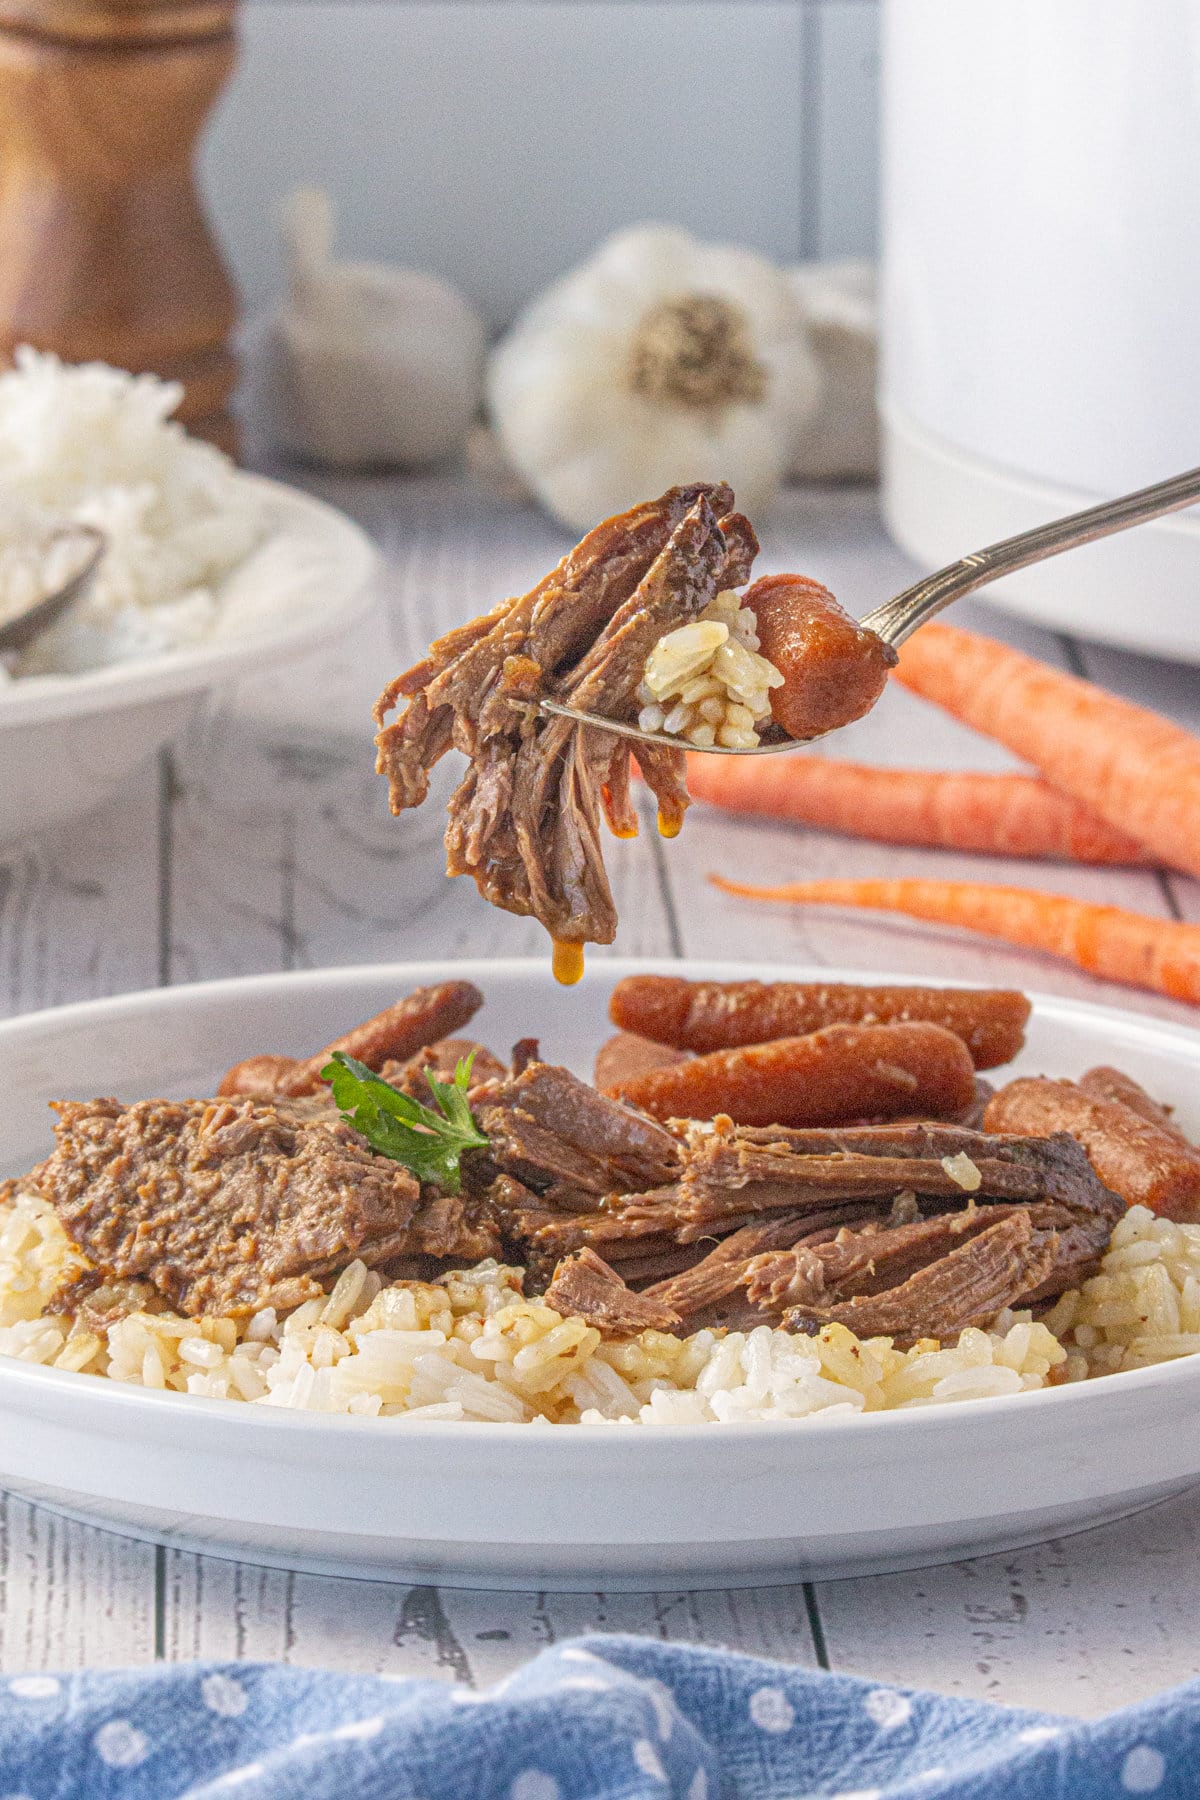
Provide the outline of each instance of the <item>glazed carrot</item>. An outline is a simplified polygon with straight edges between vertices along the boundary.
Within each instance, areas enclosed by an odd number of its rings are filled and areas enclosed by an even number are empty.
[[[1067,1131],[1082,1143],[1100,1180],[1130,1206],[1142,1204],[1157,1214],[1180,1221],[1195,1221],[1200,1215],[1200,1152],[1188,1144],[1176,1130],[1144,1116],[1120,1099],[1097,1096],[1075,1082],[1037,1077],[1014,1080],[991,1098],[984,1115],[984,1130],[1042,1138]]]
[[[1035,766],[1055,788],[1073,795],[1113,825],[1132,834],[1162,861],[1200,876],[1200,739],[1158,715],[1112,695],[1084,680],[1059,672],[993,641],[936,622],[919,630],[902,649],[897,680],[1000,742]]]
[[[1172,998],[1200,1003],[1200,926],[1160,920],[1122,909],[1016,887],[917,879],[819,880],[764,888],[713,877],[714,884],[727,892],[761,900],[881,910],[961,928],[1051,954],[1105,979],[1164,993]]]
[[[298,1066],[297,1059],[284,1055],[262,1054],[249,1057],[229,1069],[218,1084],[217,1093],[219,1097],[272,1095],[279,1091],[281,1084]]]
[[[927,1118],[955,1118],[967,1109],[975,1095],[974,1069],[966,1047],[957,1035],[929,1022],[909,1022],[867,1026],[833,1025],[808,1035],[715,1052],[623,1079],[611,1092],[660,1119],[683,1118],[710,1119],[723,1112],[740,1124],[803,1127],[914,1114]]]
[[[461,1029],[483,1003],[483,995],[472,983],[453,979],[430,988],[421,988],[328,1044],[324,1049],[304,1061],[280,1056],[254,1056],[228,1070],[218,1087],[218,1096],[268,1092],[297,1098],[320,1090],[320,1073],[335,1051],[346,1052],[376,1070],[387,1060],[403,1060]]]
[[[1078,1086],[1094,1099],[1119,1102],[1136,1113],[1143,1119],[1167,1132],[1179,1143],[1191,1148],[1190,1141],[1174,1120],[1170,1109],[1160,1104],[1136,1081],[1122,1071],[1108,1066],[1098,1066],[1087,1071],[1079,1079]]]
[[[846,613],[826,587],[808,578],[787,573],[758,578],[745,592],[743,604],[754,611],[761,654],[784,674],[784,684],[770,693],[773,719],[792,737],[802,739],[846,725],[867,713],[879,699],[898,656],[893,648]]]
[[[624,977],[616,983],[609,1000],[609,1017],[621,1030],[617,1042],[631,1034],[634,1045],[647,1041],[701,1054],[777,1039],[803,1036],[833,1024],[874,1024],[919,1021],[934,1023],[954,1032],[967,1046],[977,1070],[1008,1063],[1022,1047],[1031,1002],[1015,990],[880,986],[832,982],[690,981],[680,977],[649,974]],[[596,1086],[607,1086],[597,1056]],[[619,1076],[634,1072],[629,1068],[619,1068]]]
[[[688,754],[688,787],[692,797],[731,812],[755,814],[878,841],[1027,858],[1053,858],[1091,864],[1136,865],[1150,861],[1142,845],[1036,775],[881,768],[809,755],[742,759]]]

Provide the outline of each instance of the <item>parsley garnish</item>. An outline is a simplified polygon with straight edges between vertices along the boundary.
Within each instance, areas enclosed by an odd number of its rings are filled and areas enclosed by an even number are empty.
[[[435,1184],[449,1195],[460,1192],[460,1157],[467,1148],[486,1148],[489,1140],[481,1133],[469,1109],[466,1096],[474,1053],[457,1063],[453,1084],[444,1084],[429,1070],[424,1071],[438,1110],[431,1109],[400,1092],[358,1060],[342,1052],[336,1052],[320,1074],[332,1087],[334,1099],[344,1119],[363,1135],[375,1151],[405,1165],[420,1181]]]

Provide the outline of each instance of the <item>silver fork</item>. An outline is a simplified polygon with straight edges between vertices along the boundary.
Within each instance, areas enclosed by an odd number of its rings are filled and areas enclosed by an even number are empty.
[[[0,624],[0,652],[18,651],[27,647],[39,633],[46,629],[83,595],[91,581],[107,547],[107,539],[99,529],[89,525],[72,523],[53,531],[49,541],[59,537],[80,539],[81,562],[66,582]]]
[[[1199,467],[1137,491],[1037,527],[973,553],[929,575],[869,612],[860,622],[892,646],[899,646],[929,619],[956,600],[996,580],[1038,562],[1200,501],[1200,471]],[[690,747],[683,738],[568,707],[558,701],[542,699],[539,710],[639,741],[677,749]],[[824,731],[806,739],[782,738],[750,748],[705,746],[704,755],[767,755],[789,750],[831,734]]]

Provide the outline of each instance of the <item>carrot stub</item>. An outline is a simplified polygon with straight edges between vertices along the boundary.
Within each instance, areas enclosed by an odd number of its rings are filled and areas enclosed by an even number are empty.
[[[780,574],[759,578],[746,590],[743,603],[754,611],[761,652],[784,675],[784,684],[770,693],[774,720],[791,736],[802,739],[848,724],[864,715],[879,699],[897,659],[895,649],[851,617],[824,586],[801,575]]]
[[[1000,742],[1040,770],[1053,786],[1076,797],[1117,828],[1130,833],[1166,863],[1200,876],[1200,739],[1157,714],[1111,695],[1083,679],[1060,672],[996,642],[945,624],[925,625],[903,648],[896,676],[907,687]]]
[[[991,1068],[1010,1061],[1022,1046],[1031,1003],[1015,990],[954,989],[908,986],[865,986],[860,984],[739,981],[689,981],[678,976],[644,975],[625,977],[615,985],[609,1003],[610,1018],[622,1031],[682,1050],[704,1053],[782,1038],[802,1036],[833,1024],[870,1024],[921,1021],[937,1024],[955,1033],[966,1044],[976,1069]]]
[[[1150,859],[1141,844],[1038,776],[880,768],[812,755],[742,759],[688,754],[688,785],[692,798],[735,813],[763,816],[877,841],[1035,859],[1051,858],[1100,865],[1145,865]]]
[[[876,880],[822,880],[762,887],[712,877],[713,884],[729,893],[759,900],[888,911],[961,928],[1051,954],[1104,979],[1157,991],[1176,999],[1200,1004],[1200,926],[1156,919],[1119,908],[1092,904],[1069,897],[1013,887],[914,879]]]
[[[929,1118],[954,1118],[966,1111],[975,1097],[974,1068],[961,1038],[937,1025],[915,1022],[868,1026],[834,1025],[809,1035],[716,1052],[625,1079],[610,1092],[637,1105],[655,1117],[708,1119],[724,1112],[738,1124],[803,1127],[918,1114]]]

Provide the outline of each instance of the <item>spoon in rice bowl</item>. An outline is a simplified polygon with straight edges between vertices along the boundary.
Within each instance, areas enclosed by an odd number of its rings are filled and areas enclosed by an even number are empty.
[[[107,549],[107,540],[103,532],[91,525],[72,523],[58,528],[40,546],[43,570],[51,573],[52,586],[20,604],[18,610],[5,615],[5,596],[0,592],[0,653],[22,651],[42,632],[54,623],[86,592]]]
[[[894,650],[928,620],[959,598],[1033,564],[1200,501],[1200,469],[1194,469],[1142,489],[1042,525],[971,554],[927,576],[865,615],[859,623],[861,631]],[[696,747],[679,734],[574,708],[544,697],[537,702],[539,710],[633,740],[674,750]],[[705,754],[734,755],[766,755],[788,750],[830,735],[829,728],[798,735],[771,724],[756,744],[703,743]]]

